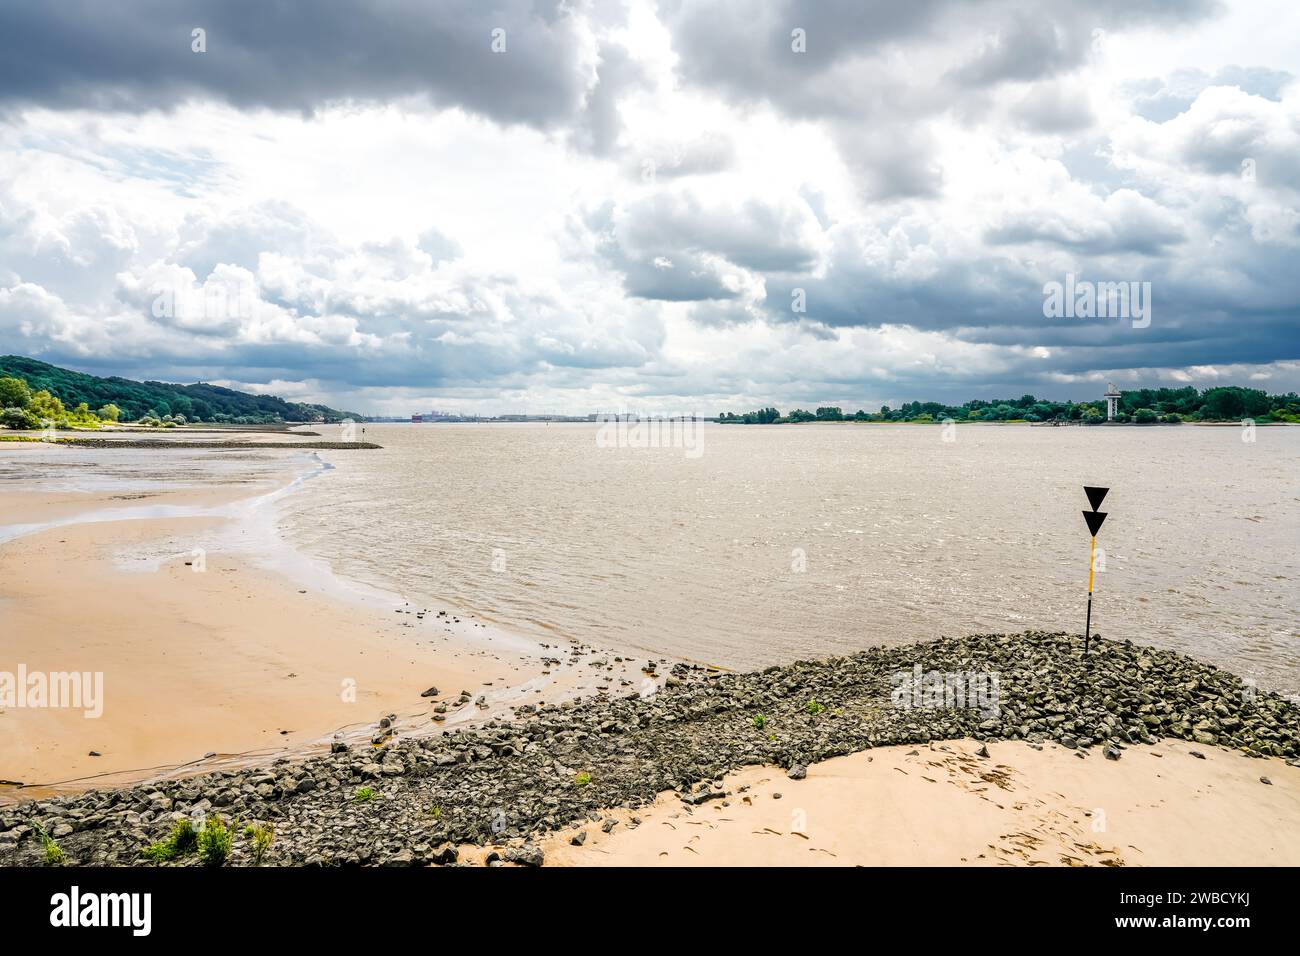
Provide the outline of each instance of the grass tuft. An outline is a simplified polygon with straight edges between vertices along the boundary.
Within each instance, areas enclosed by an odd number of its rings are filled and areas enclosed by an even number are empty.
[[[49,866],[58,866],[63,864],[66,859],[64,852],[40,823],[34,823],[35,828],[41,839],[44,849],[45,863]]]
[[[254,865],[260,865],[273,844],[275,835],[273,824],[268,823],[250,825],[245,828],[245,837],[249,842]]]
[[[166,862],[194,852],[198,843],[198,834],[189,818],[176,820],[172,831],[167,839],[150,845],[143,851],[145,857],[156,862]]]
[[[215,814],[207,819],[197,838],[197,847],[199,858],[204,865],[218,867],[224,864],[232,850],[233,834],[219,814]]]

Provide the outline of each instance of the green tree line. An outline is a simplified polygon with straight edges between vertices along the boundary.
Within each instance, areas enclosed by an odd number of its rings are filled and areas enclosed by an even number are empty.
[[[968,421],[1080,422],[1094,425],[1106,421],[1105,399],[1080,402],[1048,400],[1026,394],[1014,399],[975,399],[956,406],[937,402],[907,402],[895,409],[885,405],[877,412],[857,411],[847,415],[839,406],[822,406],[813,411],[797,408],[785,415],[773,407],[742,413],[724,412],[717,417],[721,424],[761,424],[818,421],[932,422],[945,420]],[[1300,423],[1300,399],[1295,392],[1271,395],[1261,390],[1228,385],[1204,389],[1189,387],[1121,390],[1116,421],[1143,424],[1220,421],[1238,421],[1247,417],[1261,423],[1272,422]]]

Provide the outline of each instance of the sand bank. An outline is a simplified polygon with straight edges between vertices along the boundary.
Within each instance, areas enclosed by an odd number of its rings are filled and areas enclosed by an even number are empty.
[[[582,866],[1300,866],[1300,770],[1276,758],[1254,759],[1236,751],[1172,741],[1127,749],[1118,762],[1048,743],[1037,749],[1023,742],[990,743],[988,759],[977,756],[979,742],[964,740],[924,746],[896,745],[829,760],[809,767],[806,779],[794,781],[777,767],[751,767],[725,777],[727,796],[691,808],[669,792],[641,811],[617,810],[602,817],[620,821],[606,834],[600,821],[567,829],[542,843],[547,865]],[[571,846],[571,837],[585,830],[584,845]]]

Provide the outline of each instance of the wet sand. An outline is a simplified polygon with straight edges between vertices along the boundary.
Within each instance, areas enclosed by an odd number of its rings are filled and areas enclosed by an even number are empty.
[[[368,741],[382,716],[395,715],[397,731],[427,733],[471,718],[455,713],[443,724],[432,723],[431,706],[465,691],[487,698],[471,719],[500,715],[542,693],[573,695],[587,689],[588,674],[575,664],[547,678],[545,658],[569,653],[501,633],[491,625],[381,599],[362,603],[340,592],[335,579],[311,580],[309,568],[290,577],[256,560],[257,534],[227,517],[169,517],[75,523],[126,508],[194,508],[206,511],[268,492],[273,483],[132,491],[7,492],[0,496],[1,524],[67,522],[0,544],[0,604],[6,622],[0,671],[103,673],[102,715],[87,718],[84,708],[0,708],[0,780],[22,782],[25,788],[0,787],[0,799],[26,798],[148,779],[181,764],[180,773],[244,764],[326,743],[340,730],[352,743]],[[255,538],[250,552],[201,549],[212,541],[237,541],[243,532]],[[438,698],[420,697],[430,686],[439,688]]]
[[[21,539],[0,551],[7,624],[3,669],[103,672],[104,702],[100,718],[86,718],[78,710],[13,708],[0,715],[0,778],[36,783],[192,761],[209,752],[228,753],[302,745],[334,729],[421,704],[420,692],[433,684],[450,692],[501,676],[502,664],[398,636],[398,625],[320,594],[301,594],[291,581],[226,556],[209,553],[202,574],[177,556],[155,572],[132,573],[114,567],[113,549],[208,525],[211,521],[190,519],[171,523],[149,520],[70,526]]]
[[[965,739],[926,746],[902,745],[875,749],[813,765],[804,780],[791,780],[780,768],[752,767],[725,777],[728,796],[690,808],[671,793],[638,811],[618,810],[604,816],[619,821],[607,835],[598,821],[561,832],[541,843],[549,866],[1300,866],[1300,770],[1276,758],[1254,759],[1236,751],[1172,741],[1127,749],[1119,761],[1106,760],[1096,749],[1081,759],[1078,752],[1049,743],[1039,750],[1020,742],[990,743],[988,759],[976,756],[980,744]],[[581,848],[570,845],[571,836],[585,829],[587,837]],[[474,847],[469,858],[486,854]]]

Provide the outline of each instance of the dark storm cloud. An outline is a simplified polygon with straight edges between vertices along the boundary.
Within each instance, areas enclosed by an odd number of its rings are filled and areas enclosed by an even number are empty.
[[[589,80],[580,25],[559,0],[462,0],[433,4],[411,0],[335,0],[327,3],[295,3],[237,0],[215,3],[192,0],[61,0],[55,3],[0,3],[0,103],[65,108],[110,108],[136,110],[171,106],[189,97],[217,98],[238,106],[310,111],[334,101],[380,101],[422,95],[438,106],[459,106],[503,122],[547,126],[568,120],[581,108]],[[206,29],[207,53],[191,52],[191,30]],[[493,29],[504,29],[505,53],[492,52]]]
[[[758,6],[738,0],[715,2],[678,1],[661,5],[680,59],[678,69],[686,81],[741,102],[768,102],[794,120],[831,119],[838,151],[855,176],[864,198],[879,201],[935,197],[941,186],[924,122],[951,109],[973,123],[997,103],[987,93],[1008,83],[1036,83],[1070,73],[1084,64],[1104,31],[1152,23],[1172,25],[1195,21],[1215,8],[1213,0],[1091,0],[1047,0],[1029,5],[1013,0],[911,0],[783,0]],[[1013,116],[1030,131],[1057,133],[1084,130],[1093,120],[1085,105],[1042,93],[1024,98]]]
[[[635,297],[671,302],[736,299],[741,290],[728,282],[724,264],[707,259],[696,253],[680,252],[673,258],[662,256],[650,261],[632,260],[623,264],[624,285],[628,294]]]
[[[767,277],[765,307],[774,321],[791,322],[810,320],[825,326],[875,328],[885,325],[905,325],[925,331],[954,331],[963,327],[1021,322],[1018,317],[1042,307],[1041,286],[1028,283],[1022,269],[1012,263],[992,258],[974,263],[949,258],[924,277],[907,277],[887,264],[867,264],[845,247],[838,254],[824,275]],[[796,304],[804,305],[805,312],[796,311]]]
[[[1241,208],[1218,210],[1218,218],[1202,224],[1219,238],[1214,251],[1182,247],[1184,222],[1160,216],[1158,208],[1145,199],[1131,197],[1108,205],[1113,215],[1107,229],[1058,234],[1052,231],[1070,220],[1019,220],[996,237],[1006,250],[991,249],[975,259],[923,255],[929,237],[918,231],[902,258],[868,253],[880,242],[837,228],[825,268],[812,275],[764,275],[766,297],[760,305],[771,321],[799,327],[809,322],[842,329],[906,326],[978,345],[1049,350],[1050,357],[1034,360],[1058,373],[1078,374],[1101,368],[1173,368],[1300,359],[1300,272],[1289,265],[1294,245],[1255,243]],[[1067,270],[1082,282],[1150,282],[1150,326],[1140,329],[1128,319],[1045,317],[1043,283],[1065,281]],[[1069,251],[1072,264],[1056,274],[1032,263],[1043,256],[1025,252],[1037,247]],[[916,254],[931,265],[914,273],[907,263]],[[707,313],[700,319],[716,325],[719,316]]]
[[[965,86],[988,86],[1009,81],[1032,81],[1074,68],[1081,64],[1087,47],[1078,33],[1073,34],[1057,24],[1034,15],[1023,15],[1014,18],[990,36],[974,58],[950,72],[948,78],[954,83]]]
[[[806,3],[793,0],[757,5],[741,0],[708,3],[684,0],[660,4],[673,35],[674,47],[681,57],[679,68],[688,81],[724,90],[742,99],[768,98],[786,105],[803,101],[804,86],[843,59],[867,55],[887,44],[926,30],[936,13],[946,5],[945,0],[917,0],[905,4],[887,0],[826,0]],[[807,53],[792,51],[792,30],[805,30]]]
[[[821,83],[848,65],[863,63],[891,52],[909,53],[892,68],[896,69],[931,44],[950,44],[971,37],[983,39],[972,58],[942,72],[949,94],[965,86],[1041,79],[1081,64],[1098,32],[1152,23],[1175,25],[1197,21],[1217,8],[1214,0],[1043,0],[1028,7],[1014,0],[912,0],[784,0],[758,5],[739,0],[679,0],[660,4],[680,57],[679,71],[690,82],[722,90],[742,100],[765,99],[793,113],[805,115],[860,115],[865,104],[893,114],[911,109],[911,102],[872,98],[870,89],[849,87],[836,96]],[[805,31],[806,53],[792,51],[792,30]],[[920,74],[907,78],[911,86],[935,85],[934,78]],[[948,106],[946,98],[933,99],[936,110]]]

